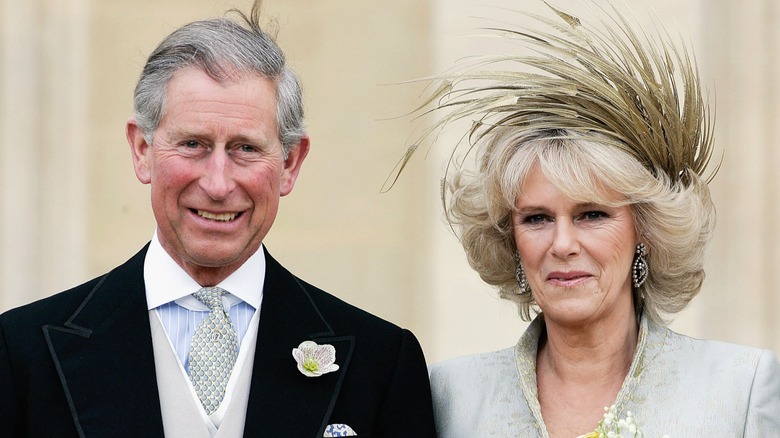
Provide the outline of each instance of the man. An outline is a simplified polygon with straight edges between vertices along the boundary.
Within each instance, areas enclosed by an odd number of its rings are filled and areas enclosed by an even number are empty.
[[[258,27],[258,4],[240,23],[224,18],[191,23],[170,34],[149,57],[134,93],[135,114],[126,124],[137,179],[149,185],[157,229],[150,243],[126,263],[86,284],[0,315],[0,416],[3,436],[58,437],[211,437],[434,436],[430,391],[423,354],[413,334],[347,304],[291,275],[267,253],[261,243],[275,220],[280,196],[290,194],[310,146],[304,130],[300,86],[276,43]]]

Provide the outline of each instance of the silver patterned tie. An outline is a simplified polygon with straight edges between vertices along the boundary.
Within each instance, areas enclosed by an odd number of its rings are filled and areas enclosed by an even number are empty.
[[[225,293],[224,289],[213,287],[205,287],[192,295],[211,309],[209,314],[198,326],[194,334],[189,354],[189,368],[190,378],[197,394],[208,414],[213,413],[219,406],[225,394],[226,386],[237,357],[238,351],[237,335],[233,329],[232,323],[222,303],[222,298]]]

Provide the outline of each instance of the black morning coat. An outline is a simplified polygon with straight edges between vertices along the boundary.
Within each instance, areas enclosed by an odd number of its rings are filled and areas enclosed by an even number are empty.
[[[266,252],[266,273],[244,437],[322,437],[327,424],[346,423],[362,437],[435,437],[428,373],[420,345],[412,333],[350,305],[292,275]],[[107,274],[69,290],[0,315],[0,437],[164,437],[143,275],[143,264],[148,245],[128,261]],[[291,351],[305,340],[334,345],[339,370],[313,379],[298,372]]]

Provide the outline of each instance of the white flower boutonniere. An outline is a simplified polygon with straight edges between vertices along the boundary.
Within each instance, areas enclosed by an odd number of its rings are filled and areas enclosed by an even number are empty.
[[[339,367],[335,362],[335,348],[331,345],[327,344],[319,345],[312,341],[305,341],[291,351],[297,365],[298,370],[304,375],[308,377],[317,377],[330,372],[337,371]]]
[[[605,409],[605,413],[596,430],[590,433],[576,437],[579,438],[644,438],[645,436],[638,428],[635,422],[635,419],[631,411],[626,411],[626,418],[618,418],[617,411],[615,404],[610,407]],[[664,435],[663,438],[669,438],[669,435]]]

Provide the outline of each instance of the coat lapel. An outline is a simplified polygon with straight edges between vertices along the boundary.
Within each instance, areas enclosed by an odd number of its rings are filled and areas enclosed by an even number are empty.
[[[156,437],[164,436],[143,278],[145,248],[129,261],[103,277],[69,320],[61,326],[47,325],[43,329],[53,361],[68,399],[70,409],[80,436],[109,436],[118,430],[133,436]],[[312,300],[303,284],[266,253],[266,275],[244,436],[283,436],[322,437],[347,372],[355,345],[355,336],[335,333]],[[305,377],[297,369],[291,350],[307,340],[334,345],[339,370],[316,378]]]
[[[143,276],[145,248],[131,259],[102,278],[68,321],[62,326],[48,325],[43,327],[48,346],[66,395],[80,436],[109,436],[121,429],[125,435],[152,437],[163,436],[163,431]]]
[[[312,300],[304,285],[266,253],[266,273],[257,342],[244,436],[276,436],[321,437],[334,406],[350,362],[355,343],[354,336],[335,333]],[[306,340],[334,345],[336,352],[336,361],[340,370],[317,377],[306,377],[298,371],[291,350]]]

